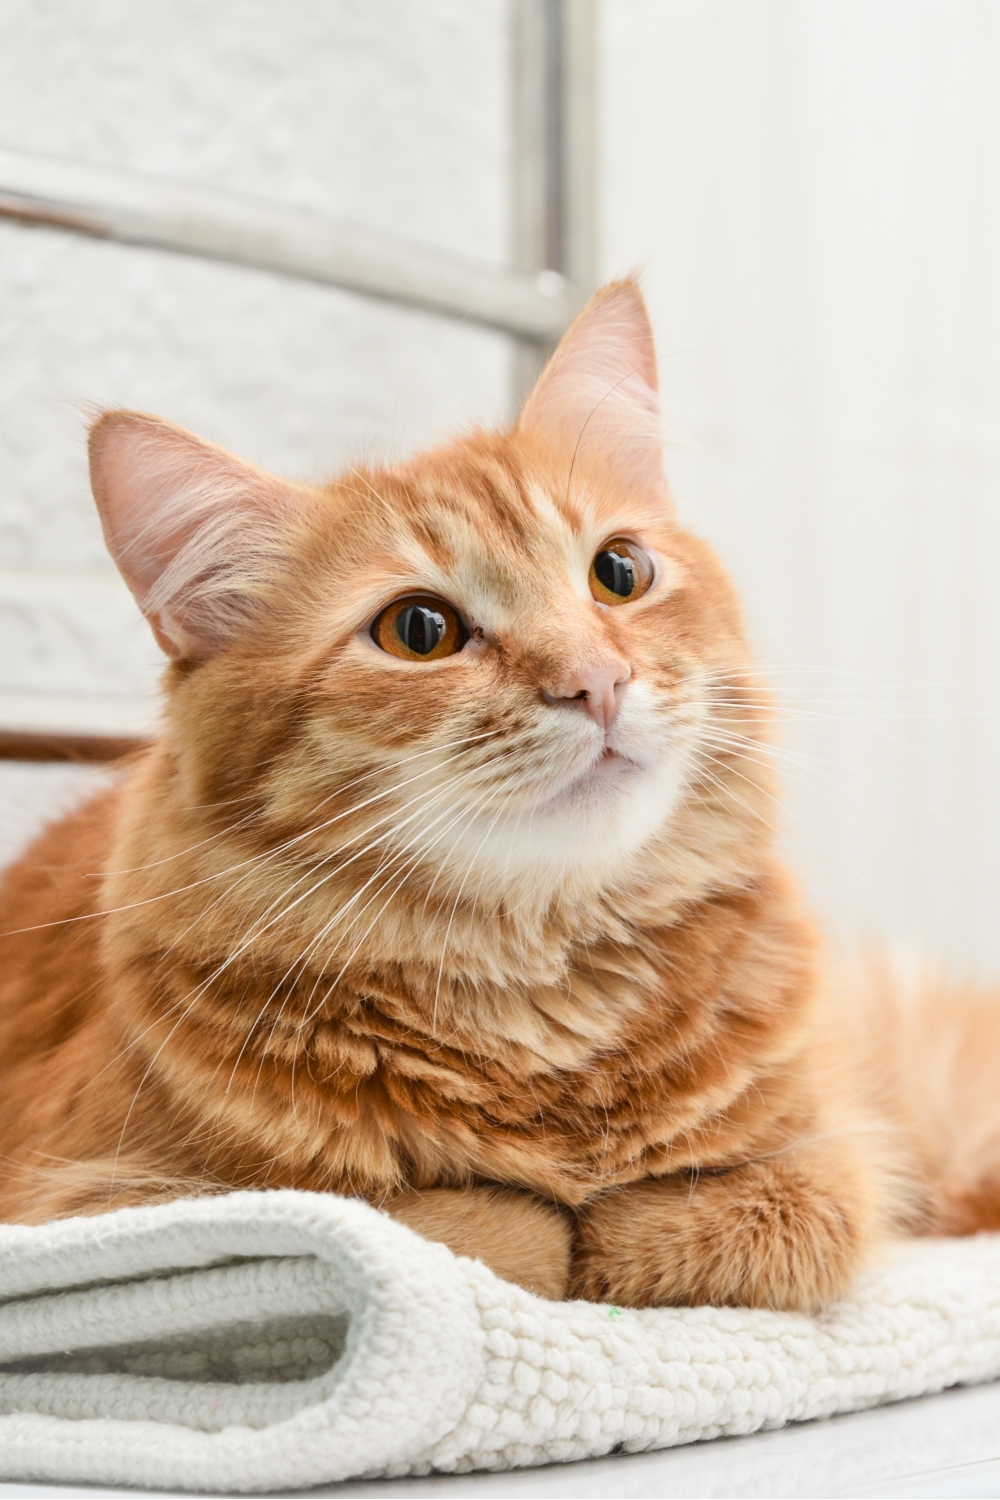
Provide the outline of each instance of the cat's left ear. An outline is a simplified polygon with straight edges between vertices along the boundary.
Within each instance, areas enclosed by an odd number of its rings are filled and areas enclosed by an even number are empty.
[[[654,339],[646,306],[637,283],[631,279],[609,284],[592,299],[565,334],[524,406],[516,429],[548,453],[565,472],[602,481],[653,503],[660,510],[671,506],[663,468],[663,442]]]

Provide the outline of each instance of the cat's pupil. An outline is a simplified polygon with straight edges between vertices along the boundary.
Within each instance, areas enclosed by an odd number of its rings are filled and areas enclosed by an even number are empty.
[[[597,578],[608,591],[620,597],[629,597],[636,586],[636,571],[633,559],[609,549],[600,552],[595,559],[594,570]]]
[[[396,633],[405,647],[419,655],[427,655],[436,648],[444,636],[446,627],[445,619],[441,614],[425,605],[411,603],[402,610],[396,619]]]

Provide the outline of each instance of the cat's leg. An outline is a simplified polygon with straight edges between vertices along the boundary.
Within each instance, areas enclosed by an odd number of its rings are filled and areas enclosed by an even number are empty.
[[[464,1189],[409,1190],[382,1205],[390,1214],[428,1239],[443,1242],[456,1254],[480,1259],[500,1276],[546,1298],[559,1299],[566,1295],[569,1281],[572,1243],[572,1223],[569,1215],[528,1192],[496,1187],[475,1187]]]
[[[936,1185],[923,1229],[930,1233],[951,1236],[966,1236],[985,1231],[994,1233],[1000,1230],[1000,1180],[988,1179],[969,1189],[942,1187]]]
[[[572,1291],[576,1296],[633,1307],[706,1304],[750,1306],[803,1311],[819,1309],[838,1293],[862,1259],[877,1230],[876,1194],[864,1163],[845,1154],[814,1150],[783,1153],[721,1172],[650,1178],[600,1194],[580,1209]]]

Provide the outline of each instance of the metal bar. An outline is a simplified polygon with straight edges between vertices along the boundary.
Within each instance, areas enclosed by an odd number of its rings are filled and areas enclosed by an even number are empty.
[[[598,23],[597,0],[562,0],[563,91],[562,98],[562,199],[564,219],[561,260],[557,268],[575,287],[584,300],[596,290],[599,282],[598,207],[597,175],[599,90],[597,37]]]
[[[525,271],[496,269],[318,214],[200,186],[19,151],[0,149],[0,216],[25,223],[239,264],[342,288],[488,326],[525,339],[547,343],[558,338],[578,309],[580,298],[565,278],[549,269]]]
[[[512,261],[524,275],[544,268],[563,276],[581,304],[597,285],[596,113],[597,109],[597,0],[511,0],[512,207]],[[513,400],[518,406],[531,389],[556,338],[521,339],[514,354]]]
[[[109,737],[87,733],[69,732],[61,733],[46,731],[32,732],[0,729],[0,761],[9,760],[24,762],[73,762],[87,764],[114,762],[145,747],[151,741],[136,737]]]
[[[0,692],[0,760],[106,762],[115,761],[151,742],[157,731],[157,705],[153,698],[122,698],[90,694]]]
[[[96,693],[32,692],[0,691],[0,725],[5,733],[27,736],[60,737],[67,734],[89,736],[110,741],[144,739],[156,733],[158,706],[154,697],[118,697]]]
[[[545,184],[546,200],[544,206],[545,234],[545,265],[562,273],[565,264],[566,218],[565,168],[566,152],[565,125],[566,64],[565,43],[565,8],[563,0],[541,0],[544,23],[544,124]]]
[[[547,80],[549,69],[546,0],[511,0],[510,20],[511,177],[510,182],[511,222],[510,256],[514,266],[527,275],[547,266],[547,205],[551,166],[548,150],[547,111]],[[515,414],[537,379],[553,341],[522,339],[514,346],[512,364],[512,404]]]

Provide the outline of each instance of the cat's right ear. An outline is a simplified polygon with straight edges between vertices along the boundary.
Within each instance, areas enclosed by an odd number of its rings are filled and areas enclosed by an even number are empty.
[[[575,473],[629,488],[634,495],[645,499],[658,514],[671,507],[663,467],[663,445],[653,331],[640,287],[632,278],[609,284],[593,297],[562,339],[527,400],[517,423],[517,430],[546,451],[569,482]]]
[[[89,445],[91,483],[108,548],[166,654],[203,660],[224,648],[248,628],[260,604],[264,585],[273,574],[300,491],[169,422],[134,411],[107,412],[91,426]]]

